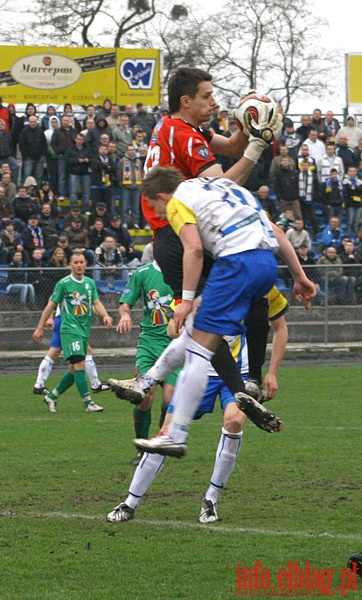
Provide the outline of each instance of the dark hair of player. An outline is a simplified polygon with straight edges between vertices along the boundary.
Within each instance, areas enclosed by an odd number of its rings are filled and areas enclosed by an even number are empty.
[[[196,68],[180,67],[170,77],[168,84],[168,98],[170,113],[172,114],[180,110],[180,98],[186,95],[193,99],[196,95],[198,90],[198,86],[201,82],[208,81],[212,81],[212,76],[207,72]]]

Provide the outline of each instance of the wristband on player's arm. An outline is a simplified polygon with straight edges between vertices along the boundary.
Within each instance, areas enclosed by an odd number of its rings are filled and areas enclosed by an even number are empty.
[[[194,299],[196,294],[196,291],[194,290],[182,290],[182,300],[191,301],[191,303]]]

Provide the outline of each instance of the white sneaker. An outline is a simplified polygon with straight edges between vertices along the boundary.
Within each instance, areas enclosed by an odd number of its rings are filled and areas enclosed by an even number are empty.
[[[117,397],[129,401],[133,404],[137,405],[141,404],[146,394],[150,390],[143,390],[138,383],[137,379],[133,378],[134,379],[124,380],[108,379],[107,383],[116,394]]]
[[[107,516],[107,520],[111,522],[115,523],[132,520],[134,517],[135,509],[131,508],[126,503],[122,503],[114,508]]]
[[[199,522],[205,524],[214,522],[218,521],[217,509],[216,508],[217,505],[210,500],[203,498],[201,510],[199,517]]]
[[[112,523],[119,523],[122,521],[131,521],[133,518],[135,509],[130,507],[124,502],[123,502],[117,506],[107,515],[107,521],[110,521]]]
[[[159,454],[165,456],[171,456],[175,457],[180,458],[186,454],[187,445],[185,444],[175,442],[171,437],[165,434],[161,434],[157,436],[149,439],[134,439],[133,442],[136,447],[140,450],[146,451],[146,452]]]
[[[47,395],[44,398],[44,402],[46,403],[48,407],[48,411],[53,413],[57,412],[56,409],[56,401],[52,399]]]
[[[99,412],[103,411],[103,407],[99,406],[93,402],[90,402],[86,407],[86,412]]]

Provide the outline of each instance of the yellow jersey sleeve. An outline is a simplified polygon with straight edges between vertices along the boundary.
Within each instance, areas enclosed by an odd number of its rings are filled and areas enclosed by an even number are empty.
[[[271,321],[275,320],[282,316],[288,309],[288,301],[274,285],[267,295],[268,303],[268,319]]]
[[[174,197],[167,203],[166,211],[167,215],[167,219],[173,229],[178,236],[182,228],[186,224],[197,224],[196,216],[194,212],[188,207],[179,200]]]

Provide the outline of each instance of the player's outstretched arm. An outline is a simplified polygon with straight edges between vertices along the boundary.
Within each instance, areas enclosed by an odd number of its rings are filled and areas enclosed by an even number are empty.
[[[278,390],[277,375],[283,358],[285,353],[288,337],[288,332],[287,323],[284,314],[278,318],[270,322],[272,323],[273,333],[272,350],[269,368],[268,372],[264,379],[264,384],[263,386],[269,400],[270,399],[274,398]]]
[[[48,320],[49,320],[57,306],[57,304],[50,299],[48,303],[45,307],[41,316],[38,324],[35,330],[32,335],[34,341],[38,343],[43,339],[44,335],[44,328]]]
[[[113,319],[108,313],[102,302],[98,299],[96,301],[95,299],[93,305],[98,315],[102,318],[103,322],[107,329],[111,328],[113,323]]]
[[[131,314],[131,306],[126,303],[122,303],[119,308],[119,312],[120,318],[119,322],[115,330],[121,334],[129,334],[132,330],[133,324]]]
[[[203,264],[203,248],[197,225],[190,223],[186,223],[181,229],[179,234],[184,249],[183,262],[183,281],[182,302],[178,305],[174,315],[174,322],[176,333],[178,333],[183,325],[186,317],[192,311],[193,305],[193,301],[195,297],[198,283],[201,275]]]

